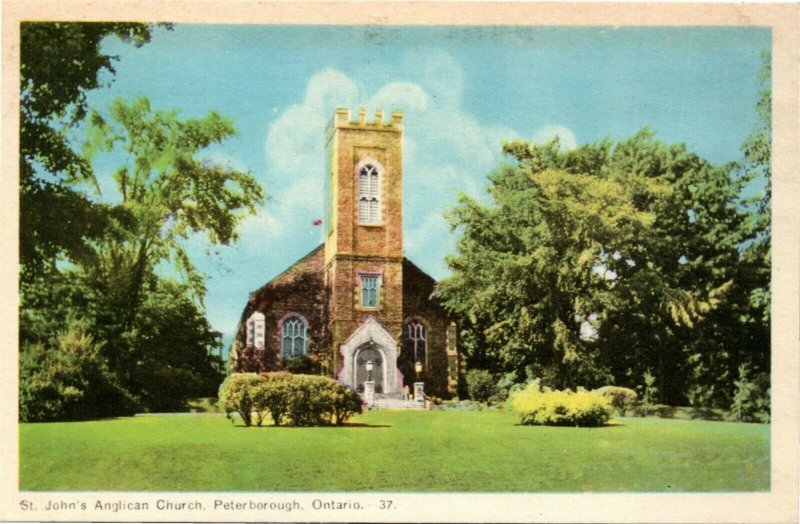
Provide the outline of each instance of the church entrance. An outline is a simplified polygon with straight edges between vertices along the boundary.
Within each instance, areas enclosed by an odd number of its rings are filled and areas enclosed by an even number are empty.
[[[364,382],[371,378],[375,385],[375,393],[380,394],[384,393],[384,370],[386,365],[383,354],[374,343],[368,343],[358,350],[355,355],[356,389],[358,393],[364,393]],[[368,363],[371,363],[372,368],[371,372],[368,372]]]
[[[364,384],[367,380],[367,362],[372,362],[372,379],[375,383],[375,393],[391,397],[396,397],[402,394],[402,378],[397,367],[397,343],[394,339],[377,321],[373,316],[366,318],[347,340],[341,344],[342,367],[337,376],[338,380],[361,394],[364,392]]]

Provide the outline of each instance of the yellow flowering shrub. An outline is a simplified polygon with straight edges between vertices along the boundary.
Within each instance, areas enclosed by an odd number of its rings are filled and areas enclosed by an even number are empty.
[[[510,399],[511,408],[520,416],[520,422],[525,425],[544,425],[593,427],[605,425],[612,414],[612,406],[610,400],[597,393],[584,391],[574,392],[569,390],[559,391],[541,390],[538,384],[535,383],[513,394]]]

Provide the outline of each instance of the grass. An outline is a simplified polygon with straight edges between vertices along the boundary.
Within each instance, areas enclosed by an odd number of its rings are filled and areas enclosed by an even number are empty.
[[[216,414],[167,415],[69,423],[20,424],[20,490],[285,491],[472,491],[479,492],[756,491],[769,489],[769,425],[679,420],[621,418],[612,426],[594,429],[518,426],[513,415],[498,411],[464,412],[449,411],[415,412],[372,411],[354,418],[350,426],[338,428],[241,427]]]

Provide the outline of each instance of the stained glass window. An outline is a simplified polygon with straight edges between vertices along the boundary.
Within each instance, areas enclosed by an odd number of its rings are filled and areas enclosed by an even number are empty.
[[[307,331],[305,323],[299,317],[291,317],[283,322],[282,331],[281,356],[285,358],[290,358],[299,357],[305,355],[307,350]]]
[[[374,275],[361,275],[362,298],[361,303],[362,307],[376,308],[378,305],[379,281],[378,276]]]

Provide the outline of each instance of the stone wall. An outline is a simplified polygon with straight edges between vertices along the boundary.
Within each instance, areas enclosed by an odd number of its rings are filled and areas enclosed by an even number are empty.
[[[325,374],[331,374],[330,349],[330,342],[326,327],[327,309],[327,296],[323,275],[323,266],[324,260],[323,245],[314,250],[277,277],[251,294],[250,300],[243,314],[237,338],[243,347],[246,339],[245,322],[255,310],[265,315],[267,362],[280,362],[281,331],[280,322],[287,314],[294,313],[301,315],[308,321],[308,356],[312,364]]]
[[[449,399],[453,392],[448,381],[447,335],[450,322],[449,316],[433,295],[436,283],[433,279],[408,260],[404,258],[403,267],[403,324],[415,319],[421,321],[426,327],[426,358],[425,369],[420,378],[425,384],[426,394]],[[408,363],[400,368],[408,385],[416,379],[413,364]]]

